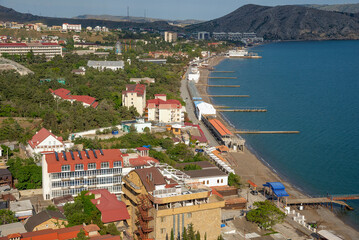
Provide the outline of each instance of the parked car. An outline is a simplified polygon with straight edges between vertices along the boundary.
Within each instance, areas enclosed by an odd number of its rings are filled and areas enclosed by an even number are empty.
[[[202,149],[195,149],[195,152],[204,152],[204,150]]]
[[[256,190],[252,190],[251,193],[253,195],[258,195],[258,191]]]

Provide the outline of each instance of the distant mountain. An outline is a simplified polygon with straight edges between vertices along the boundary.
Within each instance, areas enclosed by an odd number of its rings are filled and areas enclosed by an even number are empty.
[[[359,3],[355,4],[341,4],[327,5],[309,4],[303,5],[303,6],[315,8],[320,10],[331,11],[343,12],[352,13],[359,13]]]
[[[82,27],[86,27],[89,26],[93,27],[98,26],[105,26],[112,29],[117,28],[150,28],[158,30],[167,30],[178,31],[182,29],[171,25],[164,21],[146,22],[141,23],[137,22],[129,22],[131,21],[122,22],[105,20],[87,19],[60,18],[45,17],[22,13],[16,11],[10,8],[5,7],[0,5],[0,21],[14,21],[22,23],[39,22],[52,26],[53,25],[62,25],[63,23],[78,24],[82,24]]]
[[[123,16],[103,15],[80,15],[73,18],[78,19],[95,19],[100,20],[119,21],[128,21],[142,23],[147,22],[164,21],[169,23],[185,25],[195,24],[203,22],[203,21],[191,19],[183,20],[171,20],[165,19],[138,17],[129,16],[131,17]]]
[[[339,13],[326,11],[300,6],[292,5],[271,7],[254,5],[250,4],[244,6],[225,16],[209,21],[198,24],[187,26],[186,30],[190,32],[206,31],[211,32],[255,32],[266,39],[275,40],[314,40],[337,39],[359,39],[359,14]]]

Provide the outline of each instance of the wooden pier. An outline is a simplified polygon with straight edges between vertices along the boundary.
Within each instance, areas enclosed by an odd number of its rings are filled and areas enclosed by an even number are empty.
[[[237,77],[207,77],[210,79],[237,79]]]
[[[345,202],[346,201],[335,200],[336,198],[340,199],[345,200],[345,198],[335,197],[328,197],[307,198],[299,199],[287,199],[287,205],[290,206],[296,206],[300,205],[307,206],[317,206],[319,205],[330,206],[333,211],[333,204],[336,204],[348,210],[354,210],[353,207],[352,207]],[[357,195],[354,199],[359,199],[359,195]]]
[[[267,112],[267,110],[265,109],[216,109],[216,111],[221,112]]]
[[[214,104],[214,108],[217,109],[232,108],[228,106],[215,105]]]
[[[252,130],[254,131],[250,130],[244,130],[242,131],[236,131],[233,133],[238,134],[297,134],[301,132],[299,131],[258,131]]]
[[[249,95],[204,95],[202,96],[213,97],[249,97]]]
[[[227,87],[234,88],[238,88],[241,86],[239,85],[215,85],[201,84],[195,84],[200,86],[215,87]]]

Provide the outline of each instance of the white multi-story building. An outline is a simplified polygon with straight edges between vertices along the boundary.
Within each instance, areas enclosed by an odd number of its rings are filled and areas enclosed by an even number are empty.
[[[147,148],[137,148],[137,154],[123,154],[120,149],[88,150],[63,152],[59,153],[55,152],[43,156],[42,161],[42,178],[43,198],[47,200],[57,197],[68,195],[76,196],[80,191],[99,189],[106,189],[110,192],[119,195],[122,193],[122,176],[132,170],[151,166],[154,163],[159,163],[156,159],[149,157]]]
[[[175,42],[177,39],[177,33],[173,32],[166,31],[164,34],[164,38],[166,42]]]
[[[90,60],[87,65],[88,67],[95,68],[102,71],[108,69],[115,71],[120,69],[124,69],[124,61],[120,60],[121,61],[96,61]]]
[[[33,136],[31,140],[28,141],[28,143],[27,150],[30,155],[30,156],[34,156],[34,154],[38,154],[46,152],[59,151],[65,151],[66,148],[70,148],[72,145],[71,143],[65,144],[63,141],[62,137],[58,137],[55,135],[50,131],[44,128],[43,128]]]
[[[65,23],[62,25],[62,29],[65,31],[70,31],[81,32],[82,26],[81,28],[81,24],[71,24]]]
[[[178,100],[170,99],[168,101],[165,94],[155,94],[155,99],[152,99],[147,101],[145,117],[149,120],[147,121],[153,121],[163,123],[183,123],[184,121],[184,117],[185,107],[181,105],[181,104]]]
[[[130,85],[126,85],[126,90],[122,92],[122,105],[126,107],[129,107],[134,106],[139,114],[143,115],[146,103],[146,86],[142,84],[138,84],[134,85],[132,84]]]
[[[13,55],[17,54],[19,55],[23,55],[28,53],[31,51],[36,55],[42,55],[44,54],[46,58],[52,58],[56,56],[57,55],[62,55],[62,47],[56,43],[0,43],[0,55],[1,55],[5,53]]]

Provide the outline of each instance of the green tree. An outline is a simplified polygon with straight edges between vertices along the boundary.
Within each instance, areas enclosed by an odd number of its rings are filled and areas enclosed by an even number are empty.
[[[280,223],[284,220],[285,216],[285,213],[284,213],[271,202],[267,200],[266,201],[260,202],[255,202],[254,205],[256,208],[251,210],[247,213],[246,218],[248,221],[256,223],[261,227],[265,229],[267,229],[273,226],[278,223]]]
[[[45,209],[55,211],[59,211],[59,209],[54,205],[50,205]]]
[[[0,225],[2,225],[16,222],[18,221],[16,217],[15,216],[14,212],[11,211],[7,209],[1,209],[0,212]]]
[[[78,233],[76,238],[73,239],[76,240],[85,240],[90,239],[90,238],[86,236],[86,234],[82,228],[79,233]]]
[[[42,171],[41,166],[37,166],[33,158],[26,159],[22,159],[18,157],[15,158],[12,158],[7,161],[7,165],[9,166],[9,170],[12,174],[14,178],[18,180],[16,187],[21,190],[26,189],[32,189],[41,188],[42,184]]]
[[[239,188],[241,187],[241,181],[240,176],[239,176],[236,174],[230,173],[228,177],[228,184],[229,186],[233,186]]]

